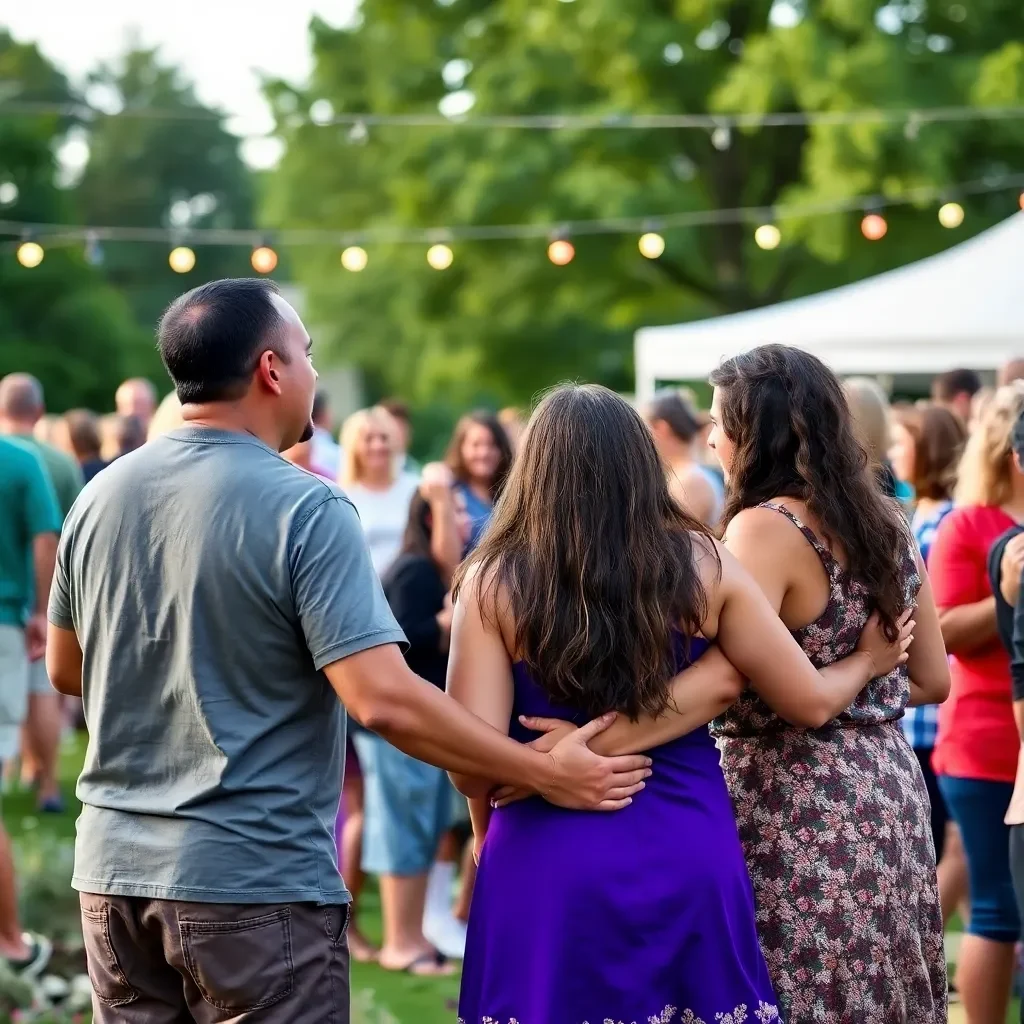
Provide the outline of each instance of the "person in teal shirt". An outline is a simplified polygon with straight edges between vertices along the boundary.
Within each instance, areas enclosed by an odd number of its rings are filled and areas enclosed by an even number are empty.
[[[53,487],[39,457],[23,446],[0,438],[0,764],[18,751],[20,728],[27,705],[30,665],[45,654],[46,626],[45,613],[53,574],[61,517]],[[52,947],[44,937],[22,932],[18,921],[14,869],[7,835],[0,824],[0,955],[16,973],[35,978],[45,969]]]

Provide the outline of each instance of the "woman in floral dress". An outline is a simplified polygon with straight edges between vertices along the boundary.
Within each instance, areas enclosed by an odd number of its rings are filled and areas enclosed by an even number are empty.
[[[725,362],[712,376],[714,426],[710,440],[728,477],[725,545],[754,576],[813,664],[822,667],[850,655],[873,609],[893,630],[901,610],[916,603],[914,639],[907,664],[870,683],[847,710],[815,730],[794,729],[749,690],[714,724],[756,898],[759,935],[786,1024],[931,1024],[946,1021],[946,969],[927,793],[919,766],[898,724],[906,707],[943,701],[949,689],[949,673],[931,589],[900,510],[883,496],[866,468],[866,453],[855,437],[839,380],[817,359],[794,348],[770,344]]]

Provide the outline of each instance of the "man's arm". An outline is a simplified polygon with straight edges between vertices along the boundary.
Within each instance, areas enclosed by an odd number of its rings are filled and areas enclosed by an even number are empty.
[[[35,662],[44,656],[46,641],[46,612],[54,569],[59,535],[61,527],[61,517],[53,484],[42,462],[33,453],[26,450],[26,474],[24,492],[25,506],[23,512],[28,536],[32,537],[34,601],[26,626],[26,642],[29,659]]]
[[[543,754],[510,739],[409,670],[396,644],[390,644],[365,650],[325,666],[324,672],[347,709],[360,723],[410,756],[461,775],[500,779],[538,792],[552,803],[569,808],[614,810],[624,806],[646,776],[650,760],[639,755],[606,759],[590,751],[585,744],[613,720],[614,715],[595,720],[562,741],[550,754]]]
[[[46,669],[52,685],[58,692],[70,696],[82,697],[82,673],[83,655],[77,636],[73,629],[60,628],[51,623],[47,633],[46,648]]]

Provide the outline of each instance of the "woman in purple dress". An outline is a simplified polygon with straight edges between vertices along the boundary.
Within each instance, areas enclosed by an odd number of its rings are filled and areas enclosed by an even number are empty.
[[[606,803],[609,813],[575,813],[529,798],[492,811],[487,799],[494,782],[455,776],[455,782],[470,799],[481,864],[471,913],[459,1015],[464,1024],[732,1024],[777,1022],[777,1005],[758,942],[752,892],[723,775],[705,724],[739,695],[740,681],[727,659],[794,722],[844,707],[869,680],[903,659],[910,624],[892,644],[872,624],[852,657],[816,673],[749,575],[670,496],[657,452],[643,421],[627,403],[603,388],[567,386],[551,392],[535,413],[491,526],[457,578],[458,594],[448,676],[449,693],[496,728],[528,741],[518,716],[551,716],[572,727],[611,710],[657,724],[667,709],[691,716],[692,732],[651,748],[652,772],[641,793],[627,788]]]

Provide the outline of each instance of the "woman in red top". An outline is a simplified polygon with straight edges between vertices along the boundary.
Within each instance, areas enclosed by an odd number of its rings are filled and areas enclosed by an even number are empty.
[[[1024,383],[1000,389],[970,437],[961,462],[955,498],[957,507],[945,517],[937,532],[928,563],[945,644],[951,658],[952,689],[941,710],[933,763],[946,804],[960,829],[968,863],[971,917],[958,957],[957,983],[970,1024],[1000,1024],[1005,1020],[1013,974],[1014,947],[1021,931],[1008,860],[1009,829],[1003,821],[1012,793],[1020,744],[1012,710],[1009,659],[997,636],[995,602],[987,575],[987,556],[992,545],[1007,529],[1024,520],[1024,476],[1014,466],[1011,448],[1012,426],[1024,408]]]

